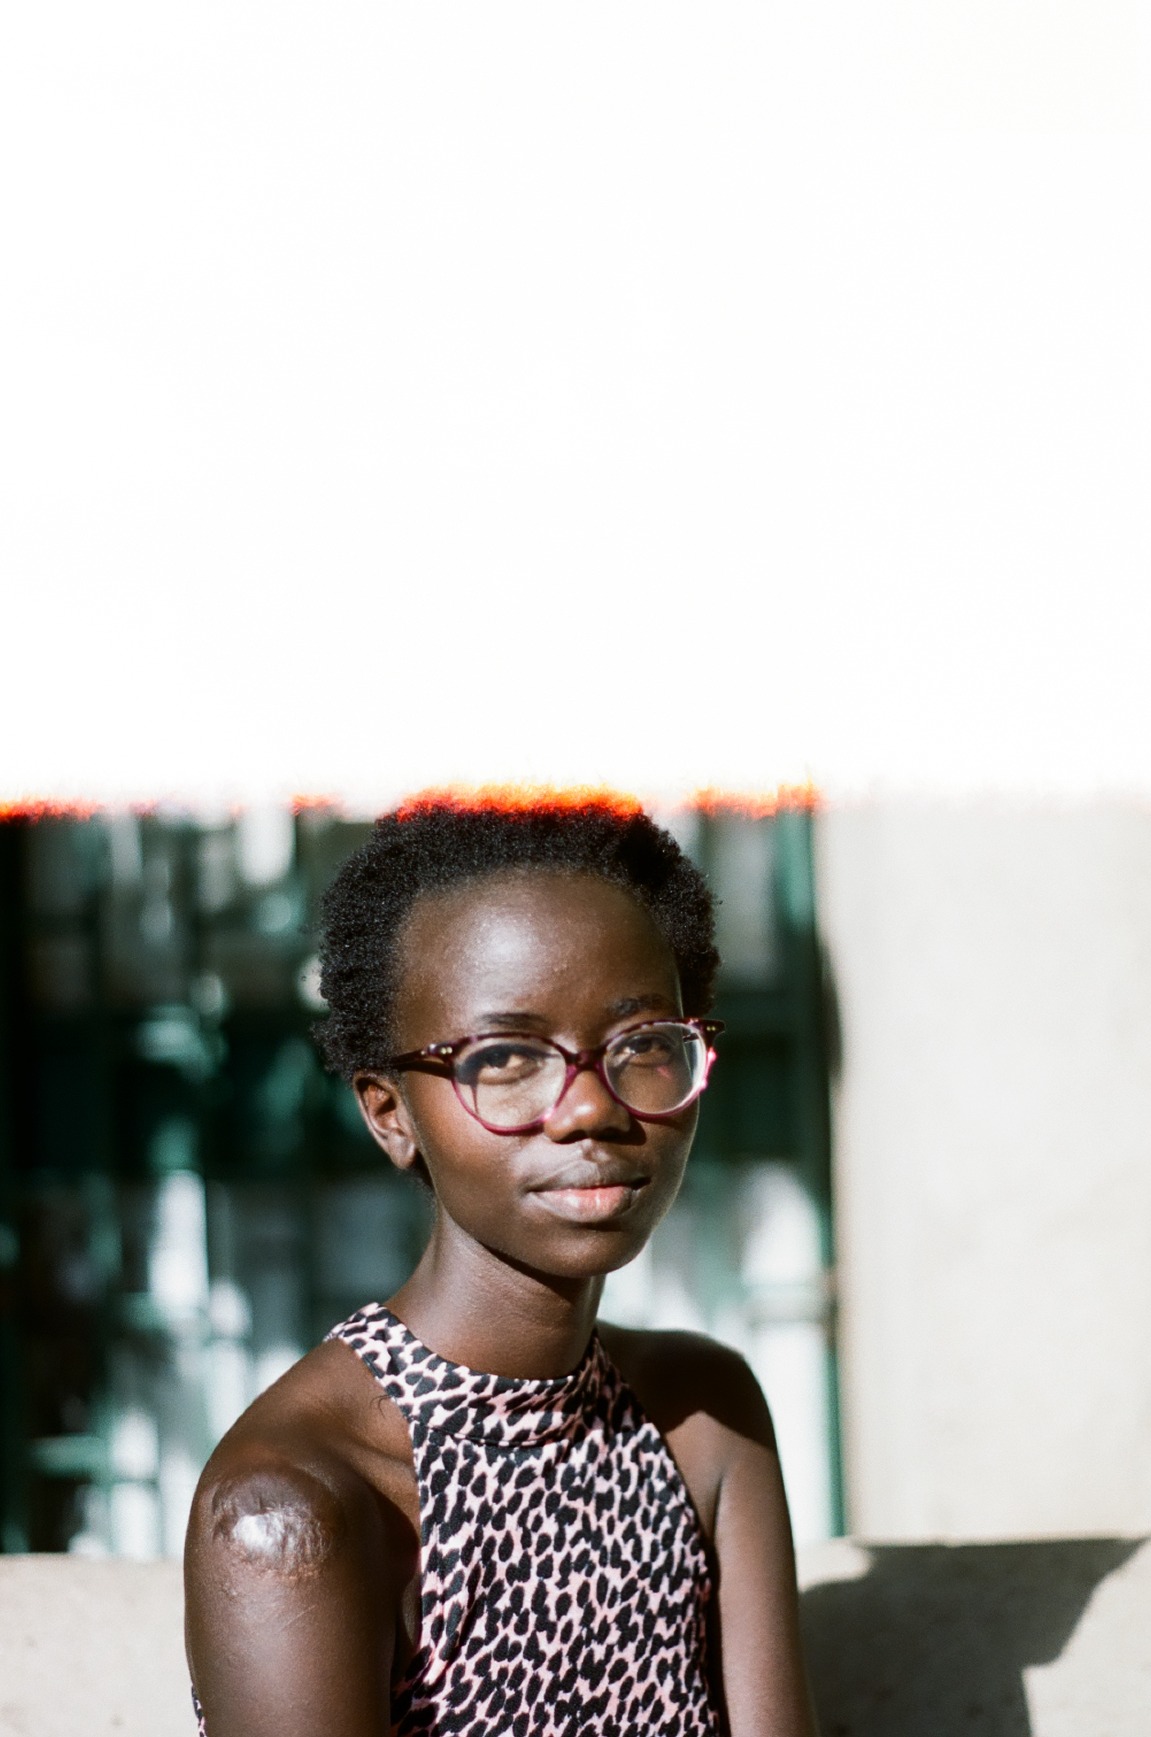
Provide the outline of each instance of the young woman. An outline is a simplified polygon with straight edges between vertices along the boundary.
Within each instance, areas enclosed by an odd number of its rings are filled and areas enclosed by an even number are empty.
[[[434,1230],[415,1272],[391,1299],[358,1312],[255,1402],[219,1445],[202,1478],[187,1539],[188,1651],[208,1737],[379,1737],[463,1732],[481,1737],[706,1737],[814,1737],[800,1648],[792,1541],[769,1413],[749,1369],[735,1353],[699,1336],[596,1324],[604,1276],[639,1253],[679,1189],[719,1027],[706,1019],[716,964],[710,898],[702,878],[667,834],[626,804],[558,801],[512,811],[427,800],[382,819],[327,893],[322,985],[331,1015],[317,1035],[328,1062],[352,1083],[368,1131],[392,1165],[420,1174],[435,1193]]]

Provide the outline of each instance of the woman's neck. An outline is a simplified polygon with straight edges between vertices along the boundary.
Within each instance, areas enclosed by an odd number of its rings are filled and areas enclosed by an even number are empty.
[[[568,1373],[583,1357],[593,1328],[603,1286],[603,1277],[559,1278],[529,1271],[467,1238],[443,1234],[438,1225],[413,1275],[389,1301],[389,1306],[418,1338],[441,1356],[479,1371],[521,1378],[550,1378]]]

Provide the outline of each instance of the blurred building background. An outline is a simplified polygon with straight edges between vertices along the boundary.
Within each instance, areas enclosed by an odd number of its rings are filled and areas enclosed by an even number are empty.
[[[1134,804],[891,801],[774,814],[682,811],[669,819],[720,891],[723,1045],[682,1198],[642,1259],[609,1280],[603,1312],[622,1321],[706,1329],[746,1351],[772,1401],[797,1535],[957,1539],[1144,1532],[1151,1522],[1151,810]],[[349,1309],[394,1290],[416,1258],[428,1223],[425,1196],[381,1164],[344,1087],[321,1072],[307,1033],[319,1010],[309,918],[322,884],[365,829],[325,809],[267,809],[235,815],[120,814],[8,820],[0,826],[0,1485],[4,1548],[149,1555],[178,1553],[194,1479],[213,1443],[247,1402]]]
[[[367,829],[324,809],[264,809],[235,814],[128,813],[10,818],[0,826],[0,1488],[4,1549],[146,1556],[179,1553],[195,1479],[213,1444],[248,1402],[350,1309],[393,1292],[417,1258],[428,1225],[426,1197],[383,1164],[361,1125],[350,1091],[321,1071],[307,1029],[320,1012],[310,923],[320,889]],[[842,1530],[830,1184],[828,1004],[815,912],[812,814],[801,806],[772,815],[684,811],[669,820],[718,888],[724,973],[718,1010],[728,1026],[682,1198],[642,1259],[610,1280],[603,1312],[617,1320],[709,1330],[747,1352],[772,1400],[798,1536],[813,1540]]]

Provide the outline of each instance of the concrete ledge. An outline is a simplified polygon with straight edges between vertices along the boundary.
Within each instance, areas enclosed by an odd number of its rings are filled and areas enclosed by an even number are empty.
[[[1151,1729],[1151,1545],[1143,1538],[1108,1538],[946,1545],[867,1544],[841,1539],[801,1553],[802,1614],[823,1737],[1145,1737]]]
[[[801,1552],[804,1622],[824,1737],[1146,1737],[1151,1727],[1151,1542],[1139,1539],[1085,1539],[969,1545],[898,1545],[840,1540]],[[182,1599],[179,1564],[0,1556],[0,1734],[15,1737],[195,1737],[182,1645]]]
[[[169,1561],[143,1563],[58,1556],[0,1557],[0,1732],[5,1737],[196,1737],[183,1646],[183,1595],[180,1563]]]

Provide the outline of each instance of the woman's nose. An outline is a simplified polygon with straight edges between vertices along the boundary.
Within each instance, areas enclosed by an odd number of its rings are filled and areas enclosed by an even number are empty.
[[[594,1066],[584,1065],[578,1069],[544,1123],[544,1130],[552,1140],[560,1141],[577,1136],[627,1131],[632,1125],[631,1113],[610,1092]]]

